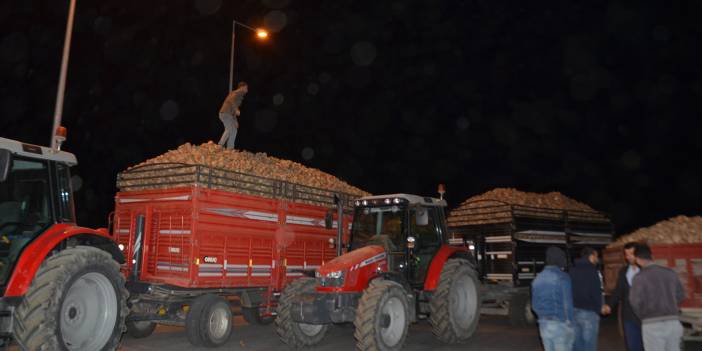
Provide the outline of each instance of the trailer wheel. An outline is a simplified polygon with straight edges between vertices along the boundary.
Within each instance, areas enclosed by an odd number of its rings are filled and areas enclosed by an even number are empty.
[[[265,317],[261,316],[261,310],[259,306],[255,307],[241,307],[241,311],[244,318],[249,324],[268,325],[272,323],[275,317],[269,316]]]
[[[154,331],[157,325],[153,322],[147,321],[126,321],[127,334],[134,338],[144,338],[150,336]]]
[[[430,301],[430,322],[435,336],[440,340],[446,343],[459,343],[468,340],[476,330],[480,314],[480,288],[476,273],[471,267],[468,261],[461,259],[449,259],[443,267],[438,285]]]
[[[370,283],[369,287],[364,291],[359,303],[354,324],[356,329],[354,335],[357,341],[356,350],[396,351],[401,349],[406,339],[410,318],[406,291],[399,284],[389,281],[376,279]]]
[[[125,281],[119,270],[119,264],[106,252],[94,247],[77,246],[62,251],[48,258],[42,263],[21,303],[15,311],[16,321],[13,327],[15,339],[22,350],[99,350],[103,351],[116,349],[124,329],[124,323],[128,310],[126,303],[128,293],[124,287]]]
[[[513,295],[509,301],[509,315],[511,324],[515,326],[519,326],[523,327],[535,324],[536,319],[531,309],[531,303],[529,294],[523,293],[520,293]]]
[[[196,346],[202,345],[208,347],[215,347],[223,345],[229,340],[232,330],[232,316],[231,307],[228,301],[221,297],[216,295],[206,294],[196,298],[190,307],[189,311],[186,318],[186,330],[188,339],[190,343]]]
[[[329,326],[322,324],[317,325],[296,322],[292,319],[290,311],[293,297],[301,293],[313,292],[316,282],[313,278],[298,278],[286,286],[280,298],[277,311],[277,315],[275,319],[276,331],[282,341],[290,347],[297,349],[305,347],[309,347],[318,344],[324,338]]]

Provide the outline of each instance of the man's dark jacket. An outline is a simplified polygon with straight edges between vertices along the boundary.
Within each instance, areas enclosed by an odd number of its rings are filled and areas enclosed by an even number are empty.
[[[627,265],[621,268],[618,274],[616,286],[614,290],[607,300],[610,307],[614,310],[617,305],[621,303],[621,318],[625,321],[633,321],[640,325],[640,319],[634,314],[629,301],[629,294],[630,286],[627,280],[626,275],[629,266]]]
[[[570,273],[572,283],[573,299],[574,307],[578,309],[588,310],[600,314],[602,305],[602,296],[601,283],[597,269],[587,258],[580,258],[575,261],[575,265],[571,268]]]

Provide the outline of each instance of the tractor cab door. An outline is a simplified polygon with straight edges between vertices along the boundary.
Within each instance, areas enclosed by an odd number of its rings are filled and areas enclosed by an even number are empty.
[[[408,250],[407,258],[408,268],[408,279],[413,286],[423,286],[427,271],[432,260],[441,247],[443,230],[441,217],[442,213],[440,207],[430,206],[417,206],[410,209],[409,218],[409,236],[414,237],[414,248]]]

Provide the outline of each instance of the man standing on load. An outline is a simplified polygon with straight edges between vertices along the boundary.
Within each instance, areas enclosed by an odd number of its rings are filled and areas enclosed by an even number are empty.
[[[226,149],[234,149],[236,136],[238,131],[239,125],[237,116],[239,116],[240,112],[239,108],[243,101],[244,97],[248,91],[248,86],[246,82],[239,82],[236,89],[230,92],[223,103],[219,113],[219,118],[224,125],[225,130],[218,144],[223,147],[226,143]]]

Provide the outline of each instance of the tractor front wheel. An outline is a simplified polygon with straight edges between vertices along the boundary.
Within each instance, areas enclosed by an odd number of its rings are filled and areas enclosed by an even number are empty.
[[[68,248],[48,258],[42,263],[21,303],[15,311],[16,321],[14,328],[15,339],[22,350],[44,350],[111,351],[117,348],[124,329],[124,323],[128,310],[126,303],[128,293],[124,287],[125,281],[119,270],[119,264],[106,252],[95,247],[77,246],[72,248]]]
[[[313,346],[319,343],[325,336],[329,326],[324,324],[309,324],[296,322],[292,319],[291,312],[291,306],[296,295],[303,293],[313,292],[316,284],[315,278],[298,278],[287,285],[282,294],[279,301],[276,319],[275,320],[276,331],[282,342],[295,349],[303,348]]]
[[[401,350],[406,338],[410,319],[408,303],[406,293],[402,286],[394,282],[378,279],[371,282],[369,286],[364,292],[359,302],[354,323],[356,329],[354,335],[357,341],[357,350],[394,351]]]
[[[441,273],[439,283],[430,301],[430,322],[435,336],[440,340],[447,343],[457,343],[465,341],[471,337],[477,328],[480,314],[480,287],[476,273],[468,261],[460,259],[449,259],[445,264]]]

